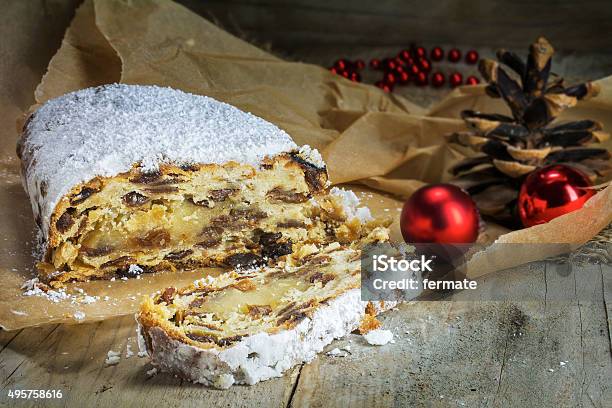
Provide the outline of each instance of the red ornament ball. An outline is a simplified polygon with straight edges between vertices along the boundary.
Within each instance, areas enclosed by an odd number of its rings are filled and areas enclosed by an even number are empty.
[[[431,64],[427,59],[421,58],[419,61],[419,66],[422,71],[426,72],[430,72],[431,70]]]
[[[350,79],[351,72],[347,71],[342,71],[340,74],[344,77],[348,79]]]
[[[386,83],[386,82],[381,80],[376,82],[375,85],[376,86],[380,88],[385,92],[388,93],[392,91],[393,89],[393,85],[391,84]]]
[[[448,53],[448,60],[452,62],[458,62],[461,58],[461,52],[459,49],[453,48],[455,49],[451,49]]]
[[[416,76],[421,72],[420,68],[416,65],[411,65],[409,69],[409,73],[414,76]]]
[[[463,80],[461,73],[457,72],[453,72],[449,77],[449,83],[451,87],[456,87],[462,84]]]
[[[381,67],[381,63],[380,59],[376,58],[374,58],[370,60],[369,64],[372,69],[380,69]]]
[[[430,54],[430,58],[434,61],[438,61],[442,60],[444,56],[444,52],[442,48],[440,47],[433,47]]]
[[[357,72],[351,72],[349,76],[349,79],[352,81],[357,82],[361,82],[361,75]]]
[[[431,85],[437,88],[443,86],[445,82],[445,75],[440,72],[436,72],[432,74],[431,79]]]
[[[424,86],[428,84],[428,77],[427,73],[423,72],[418,72],[418,73],[415,78],[415,81],[418,86]]]
[[[471,50],[466,53],[465,60],[467,64],[475,64],[477,63],[479,59],[479,55],[477,51],[473,50]]]
[[[466,83],[468,85],[476,85],[480,83],[480,81],[477,77],[473,76],[469,76],[466,80],[465,84]]]
[[[454,185],[446,184],[435,184],[423,187],[415,192],[403,206],[400,221],[400,227],[404,240],[408,243],[443,243],[454,244],[475,242],[478,236],[480,218],[475,204],[467,193]]]
[[[592,184],[588,177],[580,171],[567,165],[552,165],[532,172],[522,184],[518,200],[518,210],[523,226],[528,227],[545,223],[561,215],[580,209],[589,198],[595,194],[594,190],[590,188]]]
[[[425,58],[427,53],[426,49],[423,47],[416,47],[414,50],[414,55],[418,58]]]
[[[359,59],[357,60],[356,60],[354,64],[355,64],[356,69],[361,70],[365,68],[365,62],[363,60]]]

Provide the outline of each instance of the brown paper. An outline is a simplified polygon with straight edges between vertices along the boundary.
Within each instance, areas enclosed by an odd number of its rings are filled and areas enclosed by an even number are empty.
[[[35,94],[38,103],[77,89],[118,81],[133,84],[157,84],[217,98],[269,120],[290,133],[298,144],[309,144],[323,152],[333,183],[360,183],[368,187],[354,187],[376,215],[393,215],[392,236],[400,240],[398,217],[401,200],[423,184],[449,180],[447,169],[468,152],[445,143],[444,135],[465,127],[457,114],[465,108],[503,111],[501,104],[484,96],[482,87],[460,87],[429,112],[398,96],[386,94],[375,87],[346,80],[318,66],[284,61],[227,33],[181,6],[167,1],[145,0],[137,2],[86,0],[77,13]],[[53,303],[43,298],[22,296],[21,284],[34,273],[31,252],[33,224],[27,198],[20,185],[16,165],[10,168],[2,183],[4,193],[0,194],[7,223],[2,227],[5,240],[0,253],[0,269],[5,276],[0,293],[0,324],[8,330],[47,323],[97,320],[134,312],[140,297],[170,285],[180,286],[215,270],[147,275],[138,280],[70,284],[69,291],[77,294],[74,302]],[[565,240],[578,244],[585,242],[612,221],[612,188],[608,187],[588,202],[584,209],[557,219],[546,225],[509,233],[505,229],[492,225],[479,237],[479,242],[547,242]],[[471,276],[548,256],[536,252],[519,257],[506,253],[506,246],[496,245],[472,259]],[[565,117],[587,117],[600,120],[612,130],[612,78],[600,81],[604,90],[600,96],[568,112]],[[86,305],[77,289],[101,299]],[[584,226],[578,230],[571,227],[577,223]],[[394,193],[396,199],[382,192]]]

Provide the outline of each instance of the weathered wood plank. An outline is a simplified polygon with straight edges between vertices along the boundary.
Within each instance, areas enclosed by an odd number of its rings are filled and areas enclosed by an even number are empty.
[[[216,1],[178,0],[183,4],[202,15],[217,21],[225,28],[242,35],[286,49],[292,49],[317,45],[366,45],[376,47],[391,45],[404,45],[412,41],[425,41],[442,44],[469,44],[473,46],[517,47],[522,49],[539,35],[546,35],[560,48],[572,52],[600,52],[611,49],[608,39],[598,28],[612,17],[612,10],[605,1],[592,0],[575,3],[526,2],[490,1],[485,3],[473,1],[459,3],[448,0],[428,3],[425,7],[417,1],[393,0],[373,2],[369,1],[248,1],[242,0]]]
[[[303,368],[292,402],[292,406],[495,406],[541,406],[545,407],[604,406],[610,399],[609,379],[612,374],[612,366],[602,292],[601,275],[597,266],[578,270],[557,270],[558,266],[536,263],[488,277],[480,283],[482,289],[487,291],[477,303],[464,292],[456,295],[453,301],[421,302],[405,305],[383,317],[384,325],[396,332],[397,342],[377,349],[364,344],[359,336],[351,336],[352,355],[342,358],[323,356]],[[481,301],[487,298],[500,298],[505,291],[505,301]]]

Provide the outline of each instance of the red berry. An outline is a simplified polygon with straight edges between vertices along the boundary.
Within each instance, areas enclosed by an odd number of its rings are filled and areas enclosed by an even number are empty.
[[[423,72],[419,72],[416,77],[415,80],[415,81],[418,86],[423,86],[427,85],[428,81],[427,73]]]
[[[405,61],[399,57],[395,57],[394,60],[396,62],[398,66],[402,66],[405,65]]]
[[[456,49],[451,49],[448,53],[448,60],[452,62],[458,62],[461,58],[461,52],[460,50],[455,48]]]
[[[389,84],[393,84],[395,83],[397,79],[395,74],[392,72],[386,72],[383,78],[383,81]]]
[[[436,72],[432,74],[431,79],[431,85],[437,88],[443,86],[445,82],[445,76],[440,72]]]
[[[479,59],[479,55],[477,51],[473,50],[471,50],[467,52],[465,58],[466,63],[471,64],[475,64],[477,63]]]
[[[378,69],[381,67],[381,63],[380,59],[376,58],[374,58],[370,60],[369,64],[372,69]]]
[[[359,59],[355,61],[355,67],[359,70],[361,70],[365,68],[365,62],[363,60]]]
[[[387,58],[382,61],[383,70],[384,69],[390,71],[394,70],[397,66],[398,65],[396,61],[395,60],[390,58]]]
[[[463,79],[462,75],[458,72],[453,72],[449,77],[449,83],[451,87],[455,87],[461,85],[463,81]]]
[[[412,59],[411,56],[410,51],[405,49],[399,52],[398,57],[407,62],[408,61]]]
[[[339,59],[334,63],[334,67],[339,71],[343,71],[350,68],[350,62],[345,59]]]
[[[426,53],[426,49],[423,47],[416,47],[414,50],[415,57],[422,58],[426,57],[427,51]]]
[[[399,67],[398,65],[394,71],[395,72],[399,74],[399,73],[403,72],[407,71],[406,70],[405,66],[401,65],[399,65]]]
[[[338,72],[338,71],[335,67],[331,67],[330,69],[329,67],[330,72],[334,73],[332,74],[337,74]]]
[[[357,72],[351,72],[349,76],[349,79],[352,81],[357,82],[361,82],[361,77],[359,73]]]
[[[381,80],[376,82],[375,85],[376,86],[382,89],[383,91],[388,93],[392,91],[393,87],[393,85],[388,84],[385,82]]]
[[[398,82],[403,85],[408,83],[410,79],[410,76],[408,72],[404,71],[403,71],[398,74]]]
[[[431,51],[430,55],[431,59],[435,61],[439,61],[443,59],[444,55],[444,52],[442,48],[440,47],[434,47]]]
[[[342,71],[341,74],[343,77],[348,78],[350,77],[350,72],[348,71]]]
[[[466,80],[465,84],[466,83],[468,85],[476,85],[480,83],[480,81],[477,77],[473,76],[469,76]]]
[[[409,72],[414,76],[415,76],[420,72],[422,71],[420,69],[416,64],[411,66]]]
[[[431,71],[431,64],[427,59],[423,58],[422,57],[419,61],[419,66],[422,71],[427,72]]]

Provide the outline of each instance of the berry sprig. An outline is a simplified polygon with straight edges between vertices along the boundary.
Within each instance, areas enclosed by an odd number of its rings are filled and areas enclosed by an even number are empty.
[[[426,49],[420,46],[411,46],[410,48],[402,50],[395,56],[381,59],[374,58],[369,61],[369,69],[382,72],[382,78],[374,83],[386,92],[392,92],[395,87],[411,84],[422,87],[429,85],[435,88],[440,88],[445,85],[447,79],[444,74],[438,70],[433,70],[434,64],[444,60],[445,52],[441,47],[435,47],[430,50],[429,55]],[[347,59],[340,59],[335,62],[330,71],[356,82],[362,82],[362,76],[360,72],[366,68],[366,63],[362,60],[351,61]],[[453,71],[448,75],[448,85],[453,88],[462,84],[473,85],[480,83],[478,77],[471,75],[464,80],[461,72]],[[446,59],[452,63],[459,63],[462,59],[462,51],[453,47],[446,55]],[[463,59],[466,64],[471,65],[477,64],[479,60],[479,53],[474,50],[469,50]]]

